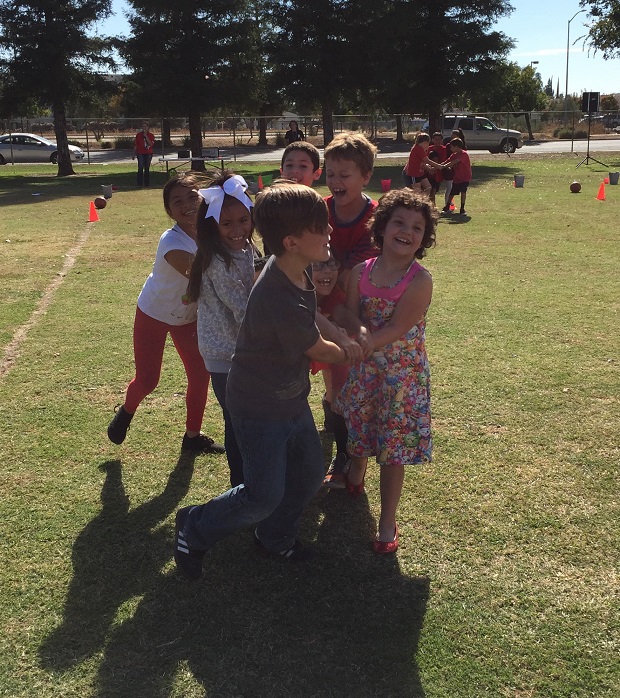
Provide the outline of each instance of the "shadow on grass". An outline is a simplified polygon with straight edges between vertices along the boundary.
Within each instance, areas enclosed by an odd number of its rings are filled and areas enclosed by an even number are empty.
[[[3,206],[30,204],[37,205],[55,199],[74,197],[88,197],[92,200],[97,196],[103,195],[101,186],[113,184],[119,188],[119,192],[137,190],[135,171],[112,171],[111,165],[108,172],[102,170],[102,165],[93,165],[91,170],[77,172],[74,176],[59,178],[51,173],[47,175],[35,174],[19,174],[0,177],[0,192]],[[151,189],[161,189],[167,180],[164,172],[151,171]]]
[[[122,480],[122,466],[119,460],[105,462],[99,467],[106,475],[101,494],[102,510],[81,532],[74,543],[72,556],[74,573],[66,597],[62,624],[51,633],[41,646],[39,652],[42,665],[51,670],[66,670],[101,651],[121,605],[134,597],[152,588],[169,558],[167,530],[156,527],[172,513],[187,493],[193,472],[195,455],[183,453],[170,475],[164,491],[155,498],[131,511]]]
[[[104,510],[80,535],[74,549],[75,574],[67,600],[64,623],[46,641],[40,651],[45,668],[64,671],[100,651],[102,656],[93,695],[108,698],[126,695],[153,698],[173,695],[254,696],[388,696],[424,697],[415,657],[429,592],[429,579],[403,577],[396,557],[378,558],[369,547],[374,525],[365,496],[355,501],[342,492],[318,494],[306,513],[302,538],[317,540],[319,558],[310,564],[294,565],[262,557],[255,548],[249,531],[237,532],[206,555],[204,580],[194,583],[183,580],[171,569],[161,570],[171,560],[172,528],[151,530],[177,500],[187,480],[178,476],[154,502],[129,513],[120,478],[120,463],[107,463],[108,476],[103,492]],[[111,626],[118,606],[133,597],[136,601],[135,613]]]

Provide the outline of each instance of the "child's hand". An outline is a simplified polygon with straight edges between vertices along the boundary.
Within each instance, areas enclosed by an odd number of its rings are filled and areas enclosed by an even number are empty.
[[[346,334],[339,334],[339,336],[333,340],[344,352],[347,361],[345,362],[351,365],[362,360],[363,356],[363,351],[360,345],[354,340],[349,338]]]
[[[363,358],[366,359],[373,353],[374,349],[374,341],[371,334],[366,327],[362,326],[357,336],[357,340],[363,352]]]

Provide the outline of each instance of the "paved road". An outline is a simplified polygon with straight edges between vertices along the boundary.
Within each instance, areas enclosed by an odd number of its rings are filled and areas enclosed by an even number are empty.
[[[585,156],[587,152],[587,141],[573,141],[558,140],[553,141],[526,143],[514,156],[532,154],[559,153],[571,153],[571,148],[576,155]],[[241,162],[280,162],[284,148],[262,149],[241,147],[235,151],[231,148],[219,149],[226,162],[235,160]],[[114,151],[104,150],[91,152],[90,157],[92,163],[124,163],[131,162],[131,151]],[[596,139],[590,140],[590,154],[616,152],[620,152],[620,137],[616,138]],[[388,158],[406,160],[409,154],[409,148],[393,146],[378,153],[378,159],[384,159]],[[470,150],[471,155],[482,154],[491,155],[485,150]],[[153,166],[157,165],[157,155],[153,160]],[[494,157],[510,157],[500,154]]]

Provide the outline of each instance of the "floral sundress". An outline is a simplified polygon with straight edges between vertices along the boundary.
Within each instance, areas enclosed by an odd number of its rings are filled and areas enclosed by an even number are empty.
[[[432,452],[430,394],[430,372],[425,346],[425,317],[400,339],[379,349],[368,359],[351,368],[347,382],[336,400],[336,408],[341,410],[349,430],[349,454],[358,457],[375,456],[380,465],[403,465],[430,462]],[[377,258],[367,260],[359,281],[361,320],[372,332],[382,327],[392,316],[395,307],[411,280],[423,268],[416,260],[401,279],[393,287],[376,287],[372,281],[372,270]]]

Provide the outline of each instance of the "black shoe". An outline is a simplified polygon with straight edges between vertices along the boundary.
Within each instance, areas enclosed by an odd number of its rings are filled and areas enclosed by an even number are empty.
[[[206,551],[194,550],[190,549],[183,533],[183,528],[189,512],[193,507],[189,506],[178,510],[175,519],[174,561],[180,573],[187,578],[191,580],[197,580],[201,578],[202,574],[202,564]]]
[[[181,449],[192,451],[198,453],[216,453],[220,454],[225,453],[225,449],[224,445],[217,443],[212,439],[203,434],[199,434],[194,437],[188,437],[186,433],[183,439]]]
[[[459,215],[466,215],[466,212],[464,208],[461,208],[459,212]]]
[[[322,406],[324,413],[324,419],[323,428],[325,432],[329,433],[333,433],[334,427],[334,415],[331,407],[331,403],[324,398],[322,400]]]
[[[445,213],[450,213],[450,205],[446,205],[440,210]]]
[[[116,408],[116,413],[108,426],[107,433],[110,440],[114,443],[118,445],[122,444],[126,437],[127,432],[130,427],[130,423],[134,415],[127,412],[122,405]]]
[[[283,551],[277,552],[273,552],[267,549],[262,543],[258,537],[256,531],[254,531],[253,538],[256,545],[260,550],[262,554],[272,558],[294,562],[306,562],[316,558],[316,552],[311,548],[304,546],[299,540],[295,540],[294,544],[289,548]]]
[[[346,485],[346,478],[351,462],[346,453],[340,451],[331,462],[323,482],[323,486],[330,489],[345,489]]]

